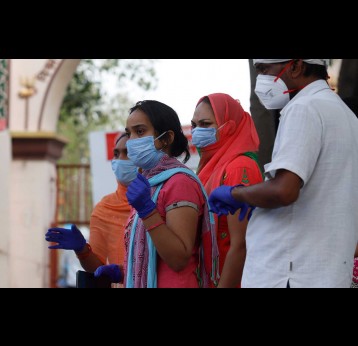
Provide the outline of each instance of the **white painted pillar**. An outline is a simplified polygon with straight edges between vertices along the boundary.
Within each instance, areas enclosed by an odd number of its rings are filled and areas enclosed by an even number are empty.
[[[0,202],[0,288],[5,288],[9,287],[9,279],[10,275],[9,266],[9,245],[10,223],[9,217],[10,203],[9,198],[10,194],[10,190],[9,186],[10,182],[11,149],[10,135],[8,131],[6,130],[0,132]]]
[[[34,161],[22,160],[14,160],[12,163],[12,175],[11,180],[12,184],[10,200],[11,207],[11,220],[10,253],[11,257],[10,266],[10,287],[21,288],[29,288],[49,287],[49,281],[48,268],[49,264],[47,244],[44,237],[45,231],[54,219],[56,198],[56,176],[55,167],[53,163],[41,160]]]
[[[39,287],[49,287],[50,273],[48,244],[43,237],[53,221],[55,216],[56,194],[56,162],[59,158],[65,141],[56,135],[56,128],[61,104],[67,87],[80,61],[79,59],[11,59],[10,63],[9,114],[9,127],[11,138],[12,156],[9,198],[6,202],[10,205],[9,214],[10,231],[7,236],[9,253],[8,258],[9,277],[7,286],[16,288]]]

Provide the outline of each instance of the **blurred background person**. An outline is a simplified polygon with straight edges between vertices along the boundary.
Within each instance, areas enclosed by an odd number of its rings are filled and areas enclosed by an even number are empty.
[[[113,153],[112,168],[118,182],[118,186],[116,191],[103,197],[101,201],[96,205],[91,215],[89,243],[87,243],[85,238],[79,229],[74,224],[70,229],[64,228],[50,228],[45,237],[47,241],[58,243],[48,247],[51,249],[57,249],[74,250],[83,268],[89,272],[93,272],[100,266],[107,264],[123,264],[124,256],[124,228],[130,211],[130,207],[125,194],[129,183],[136,177],[137,169],[132,162],[128,159],[126,145],[127,137],[124,133],[116,141]]]

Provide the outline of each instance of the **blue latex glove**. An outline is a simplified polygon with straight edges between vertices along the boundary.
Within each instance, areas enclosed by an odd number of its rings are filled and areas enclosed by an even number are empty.
[[[140,218],[143,218],[148,215],[156,208],[156,204],[151,200],[151,188],[149,183],[147,179],[142,175],[138,172],[137,178],[132,181],[129,185],[126,194],[129,203],[132,207],[136,209]]]
[[[80,231],[76,226],[72,224],[71,229],[59,228],[49,228],[45,236],[45,239],[50,242],[54,242],[58,243],[57,245],[49,246],[48,249],[60,249],[73,250],[78,252],[82,250],[86,244],[86,240]]]
[[[121,270],[119,266],[115,264],[111,264],[109,265],[105,265],[98,267],[94,273],[94,277],[99,277],[103,275],[110,277],[112,283],[121,283],[123,280],[123,275]]]
[[[240,209],[239,221],[243,221],[245,218],[250,208],[251,208],[248,216],[248,220],[250,219],[253,211],[255,207],[243,202],[238,201],[232,197],[232,190],[236,187],[244,185],[237,185],[232,187],[223,185],[215,189],[210,195],[209,200],[210,211],[217,213],[219,217],[223,215],[234,214]]]

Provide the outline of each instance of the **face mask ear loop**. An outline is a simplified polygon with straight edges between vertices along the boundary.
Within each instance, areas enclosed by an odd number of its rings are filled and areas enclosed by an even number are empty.
[[[228,123],[226,122],[218,128],[217,127],[217,131],[218,131],[222,128]]]
[[[168,131],[166,131],[164,132],[156,138],[155,137],[154,141],[161,138],[161,137],[165,135]]]
[[[165,135],[168,131],[165,131],[165,132],[161,134],[161,135],[154,139],[154,141],[161,138],[161,137]],[[163,148],[164,150],[167,145],[166,145],[160,149],[158,150],[164,152],[165,153],[163,150]]]

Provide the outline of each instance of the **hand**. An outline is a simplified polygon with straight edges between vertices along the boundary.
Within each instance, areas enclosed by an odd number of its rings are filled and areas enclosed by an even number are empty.
[[[232,190],[236,187],[244,185],[237,185],[232,187],[223,185],[215,189],[211,194],[209,198],[209,202],[210,210],[215,213],[219,216],[231,214],[235,214],[237,210],[241,209],[239,216],[239,221],[243,221],[248,213],[249,208],[251,208],[248,216],[248,220],[249,220],[255,207],[251,206],[246,203],[238,201],[232,197]]]
[[[123,275],[119,265],[113,264],[109,264],[111,265],[105,265],[98,267],[94,273],[94,277],[99,277],[103,275],[110,277],[112,283],[121,283],[123,279]]]
[[[79,252],[85,247],[86,241],[84,237],[78,228],[74,225],[72,225],[71,229],[59,228],[50,228],[46,234],[45,239],[50,242],[54,242],[58,243],[57,245],[49,246],[48,249],[60,249],[73,250]]]
[[[138,172],[137,178],[132,181],[129,185],[126,194],[129,203],[132,207],[136,209],[140,218],[143,218],[148,215],[156,208],[156,204],[151,200],[151,188],[149,183],[147,179],[142,175]]]

